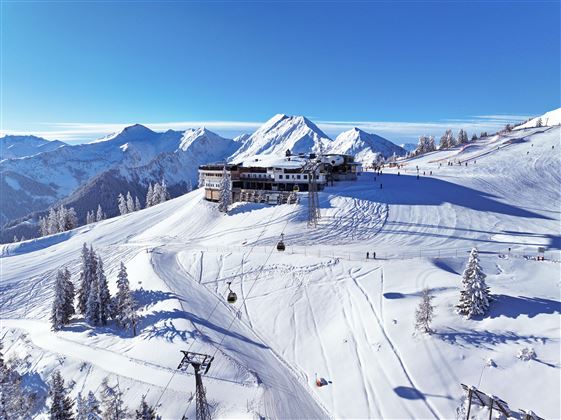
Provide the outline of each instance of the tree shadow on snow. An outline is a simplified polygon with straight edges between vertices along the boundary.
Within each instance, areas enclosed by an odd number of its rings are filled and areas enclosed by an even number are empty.
[[[173,293],[154,290],[137,289],[132,291],[133,298],[139,307],[148,307],[153,305],[159,302],[171,299],[175,299],[180,301],[184,301],[181,297]]]
[[[220,326],[206,319],[204,319],[190,312],[175,309],[172,311],[162,311],[149,314],[141,318],[140,324],[146,326],[152,325],[152,328],[147,329],[143,334],[149,339],[159,337],[166,339],[168,341],[173,341],[176,339],[186,340],[201,335],[195,330],[188,331],[186,330],[178,330],[172,322],[175,319],[183,319],[189,321],[195,325],[208,340],[209,338],[205,333],[205,329],[212,330],[221,335],[223,335],[254,345],[261,348],[268,348],[268,347],[245,336],[229,329]],[[217,337],[219,342],[222,337]]]
[[[501,333],[497,333],[486,330],[482,331],[468,330],[461,331],[453,329],[451,329],[444,331],[438,331],[433,334],[435,336],[450,344],[457,345],[464,348],[473,347],[481,348],[490,350],[494,346],[511,342],[522,342],[529,343],[540,342],[544,343],[549,339],[546,337],[542,337],[531,335],[520,335],[511,331],[506,331]]]
[[[489,318],[496,318],[502,316],[514,319],[521,315],[525,315],[531,318],[541,314],[552,314],[556,313],[561,314],[561,302],[542,298],[519,296],[518,297],[500,294],[498,295],[493,295],[494,300],[490,307],[489,314]]]
[[[454,398],[448,395],[440,395],[424,393],[413,387],[399,386],[395,388],[394,387],[394,391],[399,397],[410,400],[425,400],[427,396],[432,397],[443,398],[451,400]]]

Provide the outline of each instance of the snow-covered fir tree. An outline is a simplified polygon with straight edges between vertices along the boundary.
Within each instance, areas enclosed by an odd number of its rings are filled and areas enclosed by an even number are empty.
[[[19,419],[31,419],[32,410],[36,395],[28,391],[22,384],[22,378],[15,368],[13,368],[4,361],[3,350],[3,345],[0,340],[0,420]]]
[[[129,411],[125,405],[123,399],[123,393],[120,389],[118,384],[113,387],[109,386],[107,376],[102,380],[101,387],[101,396],[102,418],[105,420],[119,420],[131,418]]]
[[[460,301],[457,307],[458,313],[469,318],[479,315],[485,315],[489,309],[490,293],[485,281],[486,276],[483,272],[479,263],[478,250],[474,247],[470,254],[466,268],[463,273],[462,282],[462,288],[460,296]]]
[[[536,123],[536,127],[538,127],[538,128],[543,126],[543,122],[541,117],[537,119]]]
[[[223,167],[222,177],[220,185],[219,200],[219,208],[218,206],[219,211],[224,213],[228,212],[230,206],[232,201],[232,197],[230,177],[228,171],[226,170],[226,166]]]
[[[420,136],[419,138],[417,147],[414,152],[415,155],[419,155],[425,153],[426,153],[426,149],[427,137],[425,136]]]
[[[472,142],[476,141],[478,138],[476,134],[475,133],[472,135],[471,142]]]
[[[47,217],[47,224],[48,234],[55,234],[59,232],[59,224],[58,215],[55,209],[51,208]]]
[[[86,405],[86,416],[87,420],[102,420],[101,414],[101,410],[100,403],[97,399],[92,391],[89,391],[87,397],[85,407]]]
[[[53,302],[51,314],[51,322],[53,331],[59,330],[62,326],[67,324],[72,316],[75,312],[74,307],[74,288],[73,284],[70,280],[70,272],[66,269],[58,270],[55,282],[55,296]]]
[[[461,144],[466,144],[469,142],[467,132],[462,129],[461,128],[458,134],[458,143]]]
[[[134,210],[137,211],[141,210],[142,208],[139,198],[136,195],[135,198]]]
[[[118,208],[121,216],[122,215],[129,213],[128,212],[127,202],[125,197],[124,197],[122,193],[121,192],[118,196],[117,200],[118,202]]]
[[[79,392],[76,399],[76,420],[88,420],[87,415],[87,407],[86,403],[87,401],[85,397],[84,398],[80,392]]]
[[[87,306],[87,302],[92,282],[97,276],[97,263],[95,253],[92,246],[89,250],[86,243],[84,242],[81,253],[81,263],[80,282],[78,292],[78,305],[77,303],[78,312],[85,315]]]
[[[118,290],[114,299],[114,303],[113,305],[115,314],[115,318],[120,327],[127,329],[132,329],[134,335],[136,335],[137,316],[136,309],[136,302],[135,302],[130,289],[128,277],[125,265],[121,261],[119,272],[117,278],[117,286]]]
[[[146,197],[146,208],[150,207],[154,205],[154,191],[152,183],[150,183],[148,189]]]
[[[131,213],[135,211],[134,200],[129,190],[127,193],[126,199],[127,213]]]
[[[98,205],[97,211],[96,214],[96,221],[98,222],[105,219],[105,215],[102,209],[101,205]]]
[[[40,236],[44,236],[59,233],[73,229],[78,226],[78,220],[74,208],[67,209],[62,206],[57,209],[51,208],[48,215],[39,219]]]
[[[55,370],[52,374],[51,379],[51,383],[49,392],[50,400],[50,420],[70,420],[74,419],[73,410],[73,402],[68,394],[64,384],[64,381],[59,370]]]
[[[154,184],[151,197],[151,205],[156,205],[162,203],[166,201],[170,198],[169,194],[167,190],[167,186],[164,179],[163,181],[162,179],[162,184],[158,183]]]
[[[101,258],[95,255],[92,250],[91,252],[96,260],[96,275],[92,281],[86,305],[86,310],[85,317],[87,321],[93,325],[106,325],[110,315],[111,299],[106,278],[103,267],[103,262]]]
[[[142,395],[141,402],[139,406],[135,411],[135,419],[140,420],[156,420],[160,418],[157,414],[155,408],[151,406],[147,403],[145,399],[145,395]]]
[[[436,145],[435,140],[433,136],[429,136],[427,142],[427,151],[430,152],[435,151],[436,149]]]
[[[415,312],[415,328],[419,331],[430,334],[432,331],[430,324],[432,320],[434,311],[434,306],[431,305],[431,300],[435,297],[430,294],[429,288],[423,288],[421,296],[421,301]]]
[[[90,224],[95,222],[95,215],[93,211],[88,211],[86,215],[86,224]]]
[[[439,145],[439,149],[446,149],[450,147],[451,142],[451,138],[453,137],[451,129],[446,129],[445,134],[441,136]]]

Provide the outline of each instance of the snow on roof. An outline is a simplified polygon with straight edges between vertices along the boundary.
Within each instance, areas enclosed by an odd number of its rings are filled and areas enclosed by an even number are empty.
[[[265,167],[288,168],[299,168],[303,167],[307,163],[307,159],[297,156],[285,157],[281,157],[273,155],[259,155],[252,158],[244,160],[241,165],[245,167]]]

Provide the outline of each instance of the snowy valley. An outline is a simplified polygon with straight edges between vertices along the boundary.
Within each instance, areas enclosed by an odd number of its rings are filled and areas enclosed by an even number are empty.
[[[381,172],[363,172],[356,181],[337,182],[318,193],[321,216],[317,229],[307,228],[308,205],[306,192],[293,204],[237,203],[224,215],[196,189],[162,204],[45,237],[0,246],[1,282],[0,287],[1,329],[4,360],[16,360],[24,387],[39,395],[32,416],[48,419],[47,385],[55,369],[61,372],[73,400],[89,391],[99,395],[104,378],[120,387],[126,406],[136,409],[142,397],[165,419],[196,418],[194,372],[177,370],[184,349],[214,356],[214,361],[203,379],[213,418],[457,418],[464,394],[461,384],[474,386],[507,402],[511,410],[530,409],[543,418],[561,418],[560,274],[561,270],[561,126],[530,121],[527,125],[465,144],[398,160],[399,166],[384,167]],[[253,134],[230,140],[203,129],[159,134],[138,125],[96,143],[65,147],[33,156],[3,159],[3,183],[22,175],[39,184],[44,177],[60,184],[41,205],[48,205],[85,187],[81,182],[105,184],[110,169],[137,186],[165,177],[169,185],[194,181],[199,164],[225,159],[235,162],[261,155],[284,155],[285,150],[347,153],[369,163],[375,153],[405,155],[405,150],[382,138],[356,129],[331,139],[306,118],[277,115]],[[79,289],[82,244],[92,246],[103,261],[111,295],[116,295],[119,264],[124,263],[138,310],[137,336],[117,326],[114,320],[96,328],[76,314],[60,331],[52,332],[50,320],[57,270],[67,268],[75,288]],[[463,273],[472,247],[479,249],[479,258],[492,298],[488,313],[468,319],[457,314]],[[434,310],[431,335],[415,331],[415,314],[424,288],[430,289]],[[471,416],[488,419],[488,410],[472,406]],[[239,298],[235,304],[227,303],[228,282]],[[282,234],[287,248],[282,253],[276,247]],[[536,353],[526,361],[517,354],[531,351]],[[538,261],[538,248],[544,248],[545,261]]]

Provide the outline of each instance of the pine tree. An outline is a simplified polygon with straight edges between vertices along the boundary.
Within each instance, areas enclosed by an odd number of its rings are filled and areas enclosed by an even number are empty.
[[[156,205],[160,203],[161,201],[162,188],[160,184],[159,183],[155,183],[153,188],[152,205]]]
[[[489,307],[490,293],[485,281],[486,276],[483,272],[479,263],[478,250],[473,248],[470,255],[466,268],[463,273],[462,283],[463,287],[461,291],[459,304],[457,306],[458,313],[469,318],[478,315],[483,315],[488,311]]]
[[[140,405],[136,411],[135,409],[135,414],[136,414],[135,418],[138,420],[155,420],[159,418],[154,408],[146,403],[145,397],[143,394]]]
[[[106,325],[110,314],[111,299],[103,266],[102,258],[96,256],[92,249],[92,251],[96,266],[96,274],[92,281],[87,300],[85,317],[87,321],[93,325]]]
[[[78,312],[84,315],[86,314],[87,302],[92,282],[96,275],[95,254],[92,247],[89,251],[86,243],[84,243],[82,248],[81,257],[81,263],[80,284],[78,292]]]
[[[45,236],[49,235],[48,221],[46,217],[40,217],[39,220],[40,237],[41,236]]]
[[[476,134],[474,133],[472,136],[471,141],[473,142],[477,140],[478,138]]]
[[[66,227],[67,210],[65,207],[61,206],[59,208],[55,210],[56,214],[58,228],[57,226],[57,232],[63,232],[67,230]]]
[[[446,149],[450,147],[451,147],[451,138],[453,137],[451,129],[447,129],[444,135],[440,137],[439,149]]]
[[[146,208],[150,207],[154,205],[154,194],[153,187],[152,183],[150,183],[148,189],[146,199]]]
[[[219,211],[222,212],[227,213],[231,204],[232,200],[231,183],[229,174],[226,169],[226,166],[223,167],[222,177],[220,185]]]
[[[543,122],[541,117],[537,119],[536,123],[536,127],[538,127],[538,128],[543,126]]]
[[[93,211],[88,211],[86,215],[86,224],[91,224],[95,222],[95,216]]]
[[[419,331],[430,334],[433,330],[429,327],[433,317],[434,308],[431,304],[431,300],[435,297],[429,294],[430,293],[428,288],[423,288],[421,297],[422,299],[418,307],[415,312],[415,328]]]
[[[426,136],[420,136],[419,138],[417,147],[414,152],[416,156],[424,153],[426,153],[426,146],[427,140]]]
[[[64,385],[64,381],[59,371],[55,370],[52,374],[51,384],[49,394],[51,401],[50,416],[51,420],[74,420],[73,411],[73,403],[68,395]]]
[[[428,152],[435,151],[436,149],[436,147],[435,140],[433,136],[429,136],[427,143],[426,149]]]
[[[121,261],[120,269],[117,278],[117,284],[118,290],[115,298],[115,302],[114,306],[115,310],[115,317],[118,323],[121,327],[126,329],[131,328],[133,329],[133,335],[136,335],[137,316],[136,309],[136,304],[130,290],[128,277],[125,265]]]
[[[47,230],[49,235],[58,233],[59,231],[59,224],[58,215],[55,209],[51,208],[47,217]]]
[[[104,420],[120,420],[130,418],[130,414],[127,408],[124,404],[123,397],[123,392],[119,388],[118,384],[114,387],[109,386],[107,377],[105,377],[102,382],[101,387],[101,396],[102,416]]]
[[[65,224],[64,227],[65,227],[64,231],[72,230],[78,226],[78,219],[74,208],[70,206],[70,208],[66,210],[64,220]]]
[[[89,391],[87,397],[85,407],[86,405],[87,420],[102,420],[101,414],[101,410],[99,402],[92,391]]]
[[[134,210],[137,211],[141,210],[142,208],[141,204],[138,197],[136,195],[135,197],[135,201]]]
[[[126,200],[124,196],[120,193],[118,196],[118,208],[121,215],[127,214],[128,210]]]
[[[66,268],[58,271],[55,283],[55,296],[52,307],[51,317],[52,329],[56,331],[60,329],[64,325],[68,324],[69,320],[74,313],[73,299],[74,301],[74,288],[72,283],[70,280],[70,273]]]
[[[129,190],[127,193],[126,199],[127,213],[131,213],[135,211],[134,201],[130,192]]]
[[[161,182],[160,188],[159,203],[162,203],[170,199],[170,196],[167,189],[167,185],[164,178],[163,180],[162,178],[162,184]]]
[[[458,143],[460,144],[464,144],[468,143],[468,137],[466,132],[462,129],[461,128],[458,134]]]
[[[96,221],[98,222],[105,219],[105,216],[102,209],[101,205],[98,204],[98,206],[96,216]]]
[[[32,419],[31,414],[34,403],[35,395],[29,392],[22,384],[22,378],[16,369],[12,368],[5,363],[2,351],[3,346],[0,340],[0,419],[4,420],[13,419]]]
[[[77,410],[76,420],[88,420],[87,411],[87,401],[85,397],[82,397],[81,393],[78,393],[76,401],[76,412]]]
[[[512,131],[512,127],[511,124],[506,124],[504,131],[507,132],[508,132]]]

